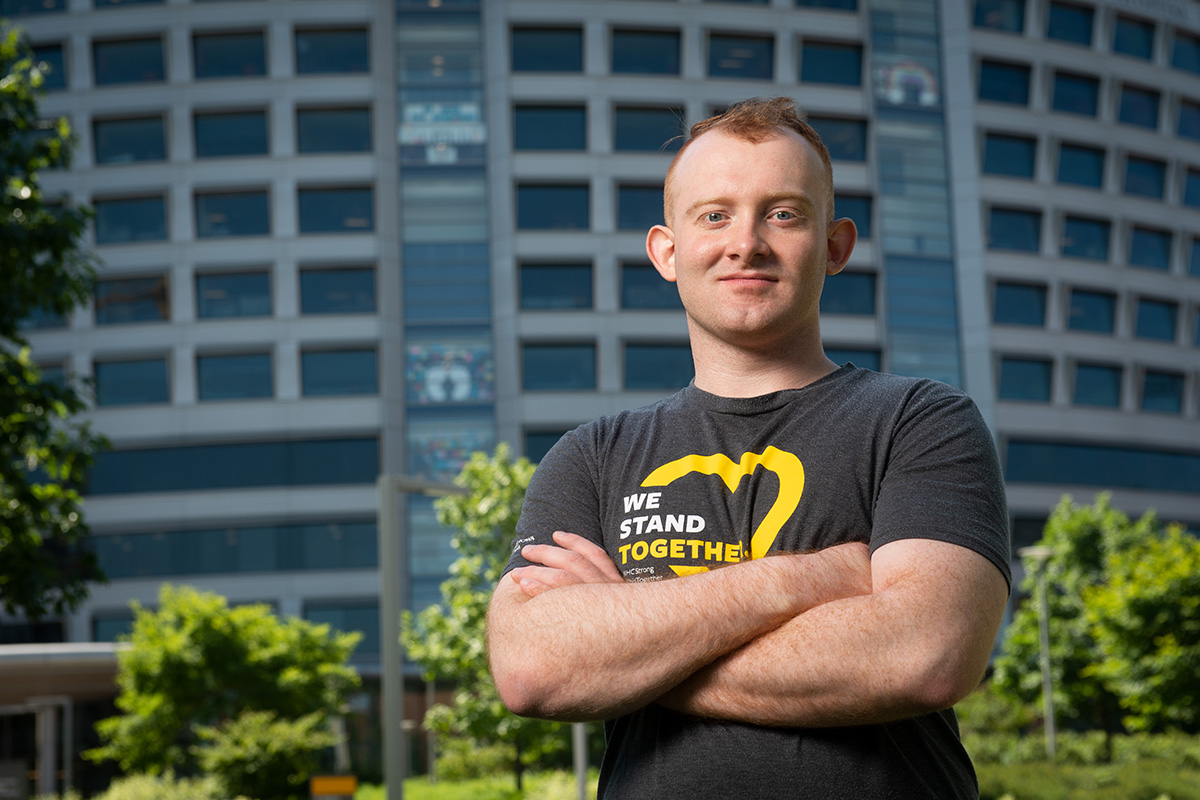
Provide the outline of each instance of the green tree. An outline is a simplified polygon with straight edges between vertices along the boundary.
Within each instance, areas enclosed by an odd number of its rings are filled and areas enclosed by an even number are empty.
[[[307,794],[306,780],[318,769],[318,752],[337,743],[339,738],[327,729],[323,714],[316,712],[295,720],[281,719],[273,711],[248,711],[217,726],[198,726],[195,731],[203,744],[193,747],[200,767],[207,774],[220,776],[227,793],[262,800],[285,800]]]
[[[1130,729],[1140,731],[1180,730],[1191,733],[1200,732],[1200,585],[1200,541],[1176,524],[1168,526],[1162,535],[1151,536],[1129,548],[1108,554],[1108,582],[1085,589],[1086,618],[1102,655],[1087,671],[1088,675],[1104,682],[1117,696],[1125,712],[1124,722]]]
[[[425,609],[415,617],[409,611],[404,615],[401,638],[409,658],[423,666],[425,679],[454,685],[453,705],[436,705],[426,716],[425,725],[441,734],[468,738],[479,745],[504,744],[513,747],[515,777],[520,789],[524,768],[566,751],[569,744],[568,730],[561,724],[519,717],[510,713],[501,702],[488,668],[485,632],[487,608],[491,592],[508,559],[525,493],[534,468],[524,457],[512,460],[507,444],[501,443],[491,457],[479,451],[472,455],[454,482],[469,493],[438,498],[435,505],[440,523],[458,531],[451,542],[459,555],[450,568],[450,577],[441,584],[442,603]]]
[[[92,555],[81,552],[79,543],[86,534],[79,493],[94,452],[105,444],[103,438],[93,435],[88,426],[71,420],[87,407],[79,386],[47,379],[32,360],[20,324],[36,313],[64,315],[90,296],[96,259],[80,245],[90,212],[43,196],[38,173],[69,165],[72,141],[64,118],[47,124],[39,118],[38,102],[44,69],[17,30],[0,21],[0,204],[0,372],[0,606],[7,612],[37,618],[47,613],[62,614],[74,608],[86,597],[86,582],[103,578]]]
[[[204,740],[228,750],[244,738],[251,726],[270,728],[263,720],[241,719],[246,712],[273,712],[279,720],[294,721],[316,714],[320,720],[342,711],[348,692],[360,683],[356,672],[346,662],[361,635],[331,631],[329,627],[294,618],[279,620],[265,604],[229,608],[224,597],[186,587],[162,586],[158,611],[149,611],[134,603],[135,617],[129,648],[119,653],[117,682],[120,689],[116,704],[121,713],[96,724],[103,745],[85,754],[94,761],[113,759],[126,771],[159,774],[172,770],[191,775],[201,764],[200,730],[205,730]]]

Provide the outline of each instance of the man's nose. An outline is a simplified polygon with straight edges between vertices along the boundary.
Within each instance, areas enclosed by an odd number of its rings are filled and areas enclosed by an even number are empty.
[[[731,239],[729,244],[730,254],[735,257],[747,262],[765,256],[769,251],[761,222],[753,219],[745,219],[734,224],[731,230]]]

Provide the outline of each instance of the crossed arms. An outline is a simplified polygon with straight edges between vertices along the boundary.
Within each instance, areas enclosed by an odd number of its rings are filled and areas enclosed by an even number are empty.
[[[490,604],[488,637],[493,675],[502,699],[516,714],[568,721],[607,720],[654,702],[696,716],[766,725],[808,727],[885,722],[947,708],[975,688],[983,672],[1007,599],[1007,584],[1000,571],[983,556],[955,544],[910,538],[880,546],[869,560],[864,544],[841,545],[813,553],[778,555],[656,583],[625,583],[603,549],[580,536],[556,532],[556,545],[528,545],[521,554],[534,565],[513,570],[499,582]]]

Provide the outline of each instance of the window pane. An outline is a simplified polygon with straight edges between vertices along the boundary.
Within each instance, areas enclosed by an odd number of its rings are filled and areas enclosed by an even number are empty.
[[[374,230],[373,188],[317,189],[303,189],[299,189],[299,226],[301,234],[330,233],[360,233]]]
[[[1075,289],[1071,291],[1067,322],[1069,330],[1084,331],[1109,334],[1114,333],[1116,297],[1108,293]]]
[[[377,358],[375,348],[346,350],[305,352],[301,354],[302,394],[307,397],[345,395],[376,394],[378,390],[377,379]]]
[[[273,396],[273,377],[271,357],[269,353],[210,356],[197,356],[198,399],[202,401],[234,399],[267,398]]]
[[[811,117],[807,120],[818,133],[828,149],[832,160],[840,160],[861,162],[866,160],[867,142],[867,126],[866,121],[824,117]]]
[[[1087,46],[1091,45],[1093,12],[1091,8],[1056,2],[1051,2],[1049,8],[1046,34],[1048,38]]]
[[[1118,487],[1197,494],[1195,487],[1200,486],[1200,456],[1190,452],[1068,443],[1013,440],[1008,442],[1005,475],[1009,482],[1052,484],[1059,486],[1064,484],[1089,485],[1108,489]]]
[[[1169,269],[1172,236],[1170,232],[1136,226],[1131,230],[1128,261],[1130,265],[1165,271]]]
[[[1025,0],[976,0],[974,12],[974,27],[998,30],[1020,34],[1024,31]]]
[[[1049,402],[1051,394],[1051,362],[1047,360],[1005,357],[1001,359],[998,395],[1001,400],[1037,402]]]
[[[684,124],[685,114],[682,108],[668,108],[616,107],[614,118],[614,150],[619,151],[636,151],[675,152],[681,145],[680,136],[684,134]]]
[[[1126,164],[1126,173],[1124,190],[1126,194],[1137,195],[1161,199],[1165,191],[1165,177],[1166,163],[1134,156],[1128,156]]]
[[[95,321],[97,325],[106,325],[166,321],[170,318],[166,278],[162,275],[149,277],[99,280],[95,285],[94,298]]]
[[[1153,59],[1154,23],[1117,15],[1115,22],[1113,42],[1113,51],[1119,53],[1146,60]]]
[[[66,77],[67,73],[65,61],[64,48],[61,44],[32,45],[32,50],[35,61],[42,63],[43,87],[47,92],[66,88]]]
[[[1084,405],[1116,408],[1120,406],[1121,367],[1081,363],[1076,366],[1073,403],[1077,405]]]
[[[857,11],[857,0],[796,0],[796,5],[802,7],[816,8],[849,11]]]
[[[295,38],[296,70],[298,74],[341,73],[367,73],[370,68],[369,43],[367,31],[363,29],[296,31]]]
[[[1182,374],[1146,370],[1143,380],[1143,388],[1141,410],[1178,414],[1182,412],[1182,403],[1184,378]]]
[[[1040,249],[1040,232],[1041,214],[1037,212],[1012,209],[992,208],[989,213],[988,247],[991,249],[1036,252]]]
[[[1097,115],[1099,91],[1099,81],[1095,78],[1058,72],[1054,76],[1053,99],[1052,108],[1057,111],[1079,114],[1093,117]]]
[[[1041,285],[1009,283],[1000,282],[996,284],[994,298],[993,323],[1000,324],[1042,327],[1045,323],[1046,287]]]
[[[979,101],[986,101],[1027,106],[1029,102],[1030,69],[1028,66],[988,61],[983,61],[980,65],[979,74],[978,97]]]
[[[162,40],[158,38],[97,42],[93,42],[93,74],[96,85],[108,85],[132,83],[161,82],[165,80],[165,73]]]
[[[196,79],[210,79],[252,77],[260,77],[266,74],[266,59],[264,35],[260,32],[248,32],[229,34],[198,34],[193,36],[194,75]]]
[[[225,113],[197,113],[194,117],[194,127],[196,158],[205,158],[268,154],[268,135],[267,116],[263,110]]]
[[[1178,135],[1191,139],[1200,140],[1200,103],[1187,100],[1180,100],[1179,115],[1177,130]]]
[[[196,235],[200,238],[206,238],[269,235],[271,230],[269,196],[266,191],[250,191],[246,192],[197,193],[195,197]]]
[[[1057,181],[1061,183],[1085,186],[1098,189],[1103,187],[1105,153],[1103,149],[1064,143],[1060,145]]]
[[[858,229],[858,240],[862,242],[871,241],[871,198],[845,194],[834,194],[833,199],[833,215],[836,220],[846,217],[854,222],[854,227]]]
[[[826,347],[825,352],[827,357],[838,365],[843,365],[847,363],[852,363],[857,367],[877,371],[881,370],[881,356],[878,350],[847,348],[832,348]]]
[[[97,8],[102,8],[106,7],[113,8],[144,4],[163,4],[166,0],[93,0],[93,5]]]
[[[163,116],[113,120],[94,120],[93,125],[93,140],[96,164],[116,164],[140,161],[160,161],[166,159],[165,126]]]
[[[675,283],[667,281],[649,264],[621,264],[621,308],[628,309],[682,310],[683,308]]]
[[[15,16],[53,13],[65,11],[67,7],[67,0],[3,0],[0,4],[0,14],[7,16]]]
[[[350,662],[363,660],[378,661],[378,655],[381,651],[379,606],[376,600],[358,602],[318,603],[306,603],[304,609],[304,619],[319,624],[328,624],[333,630],[348,633],[358,632],[362,637],[354,650]]]
[[[1200,171],[1189,169],[1185,173],[1182,197],[1182,202],[1186,205],[1194,207],[1200,207]]]
[[[1189,265],[1189,274],[1195,277],[1200,277],[1200,239],[1191,239]]]
[[[872,315],[876,314],[876,277],[875,273],[857,272],[842,272],[826,278],[820,299],[820,313],[827,314]]]
[[[676,31],[652,31],[614,30],[612,34],[612,60],[611,71],[616,74],[653,74],[676,75],[680,73],[680,34]]]
[[[983,159],[983,173],[1025,178],[1034,178],[1035,166],[1036,140],[1032,138],[992,133],[985,135]]]
[[[774,40],[768,37],[726,35],[713,33],[709,35],[708,76],[715,77],[770,80],[773,76]]]
[[[302,153],[365,153],[371,151],[371,108],[298,108],[296,112],[296,150]]]
[[[572,229],[585,230],[589,227],[590,211],[588,185],[517,185],[517,227],[521,230],[560,229]]]
[[[624,385],[627,390],[671,390],[680,389],[688,385],[694,376],[694,367],[690,347],[686,344],[655,345],[651,344],[625,344],[625,368]]]
[[[586,150],[586,117],[585,108],[581,106],[516,106],[514,110],[514,148],[518,150]]]
[[[162,403],[169,403],[168,371],[166,358],[140,360],[97,362],[94,366],[96,400],[97,406],[108,406]]]
[[[167,239],[165,202],[163,197],[94,200],[96,242],[101,245],[142,241],[158,241]]]
[[[374,270],[369,268],[346,268],[342,269],[302,269],[300,274],[301,314],[341,314],[372,313],[376,311]]]
[[[1119,120],[1124,123],[1135,125],[1152,129],[1156,129],[1158,125],[1160,94],[1156,91],[1129,86],[1122,86],[1119,110]]]
[[[1136,337],[1142,338],[1169,341],[1175,341],[1178,307],[1175,303],[1142,298],[1137,301]]]
[[[536,464],[543,458],[550,448],[554,446],[566,431],[555,431],[551,432],[541,431],[526,431],[524,435],[524,455],[531,462]]]
[[[860,86],[862,82],[862,49],[860,45],[805,41],[801,53],[801,69],[800,78],[802,82],[841,85]]]
[[[513,72],[583,72],[583,43],[582,30],[578,28],[513,28],[511,42],[512,46],[511,59]]]
[[[525,344],[522,348],[522,388],[528,391],[549,390],[591,390],[596,388],[596,349],[594,344]]]
[[[557,265],[537,264],[521,264],[520,269],[520,301],[522,310],[533,310],[589,309],[593,304],[593,289],[592,268],[590,264]]]
[[[1109,235],[1110,224],[1106,221],[1067,216],[1064,221],[1060,252],[1063,256],[1102,261],[1108,261]]]
[[[270,277],[267,272],[248,272],[224,274],[197,274],[196,279],[197,318],[204,319],[271,316]]]
[[[641,186],[617,185],[617,230],[647,231],[654,225],[663,224],[663,186]]]
[[[1174,35],[1174,40],[1172,54],[1172,67],[1195,73],[1200,73],[1200,38],[1186,34],[1176,28]]]

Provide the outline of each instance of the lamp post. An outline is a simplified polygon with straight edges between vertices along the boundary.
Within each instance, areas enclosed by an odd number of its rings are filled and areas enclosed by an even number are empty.
[[[437,496],[468,493],[466,489],[455,485],[406,476],[385,473],[379,475],[377,481],[378,504],[377,539],[380,582],[380,623],[382,654],[381,700],[383,708],[382,735],[384,776],[388,800],[403,800],[403,782],[408,773],[406,737],[403,728],[403,654],[400,639],[400,614],[407,591],[407,545],[406,526],[400,524],[400,507],[399,496],[400,492]]]
[[[1038,607],[1039,649],[1039,659],[1042,676],[1042,685],[1045,741],[1047,757],[1051,762],[1056,759],[1056,740],[1055,723],[1050,666],[1050,654],[1048,627],[1049,610],[1047,601],[1045,567],[1047,561],[1054,553],[1053,548],[1046,546],[1030,546],[1018,550],[1018,555],[1033,561],[1036,572],[1036,587]]]

